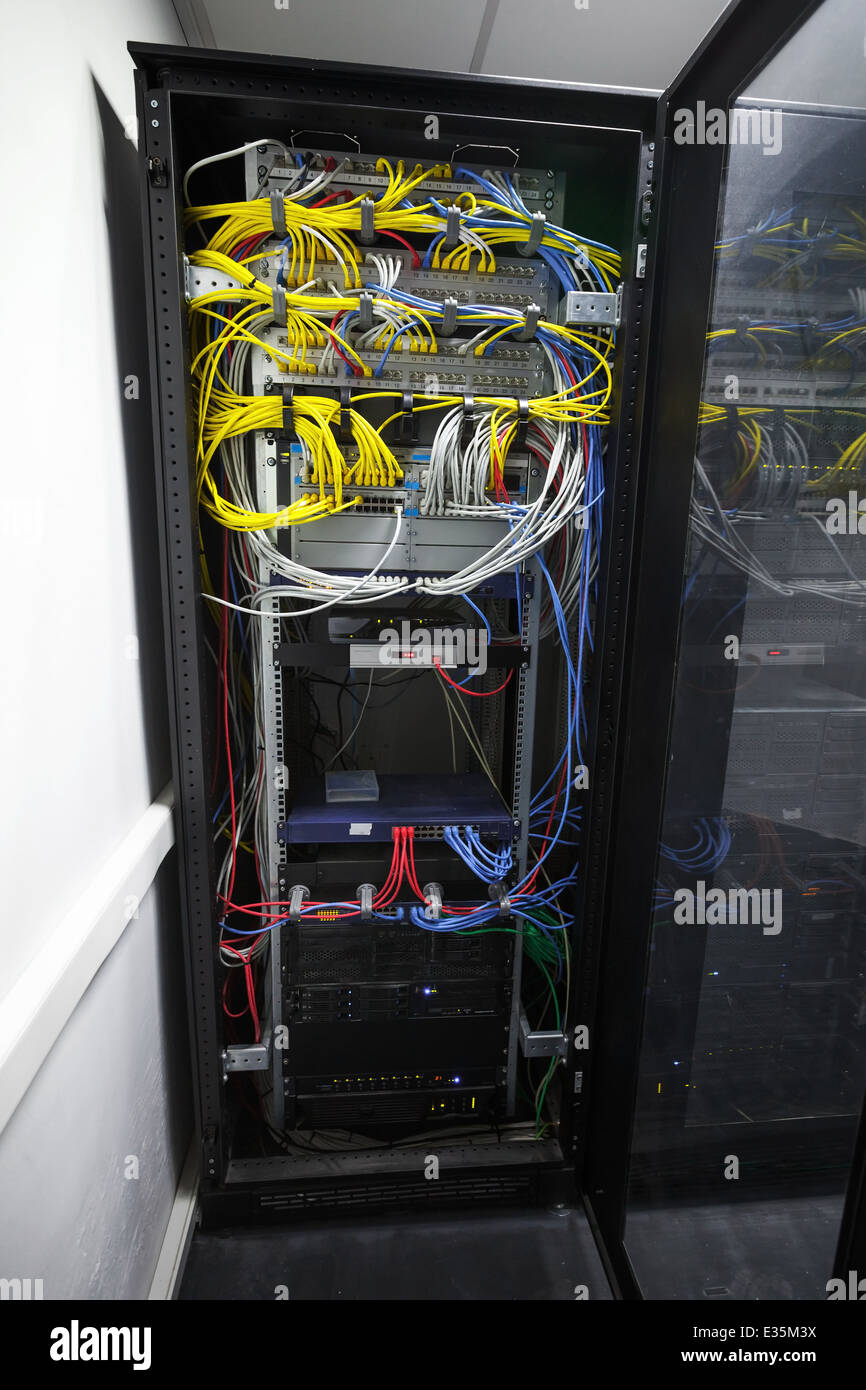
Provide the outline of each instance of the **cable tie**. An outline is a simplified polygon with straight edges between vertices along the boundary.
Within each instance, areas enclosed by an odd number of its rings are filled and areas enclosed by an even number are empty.
[[[529,236],[526,242],[517,248],[523,256],[530,256],[534,254],[541,244],[546,228],[546,216],[544,212],[538,211],[533,214],[531,223]]]
[[[278,437],[290,443],[299,443],[295,426],[295,386],[282,386],[282,427]]]
[[[412,392],[403,392],[402,399],[402,407],[399,430],[399,439],[401,444],[408,445],[417,443],[418,439],[417,421],[414,412],[414,398]]]
[[[526,341],[535,337],[536,332],[541,312],[541,307],[534,303],[530,303],[527,308],[525,315],[524,326],[521,330],[513,335],[516,341]]]
[[[431,921],[439,921],[441,917],[443,889],[440,883],[431,882],[423,886],[422,891],[427,902],[424,911],[425,917]]]
[[[463,413],[460,441],[460,446],[462,450],[468,449],[474,436],[477,425],[475,414],[474,394],[467,394],[463,399],[462,409]]]
[[[447,296],[443,303],[442,320],[440,332],[443,337],[452,337],[456,334],[457,320],[458,302],[453,296]]]
[[[374,219],[375,215],[375,202],[368,194],[360,203],[361,223],[358,239],[362,244],[370,244],[374,241],[375,233]]]
[[[290,892],[290,903],[288,917],[290,922],[297,922],[300,920],[302,905],[309,897],[309,889],[303,885],[294,885]]]
[[[443,244],[446,248],[457,246],[460,242],[461,220],[461,210],[457,205],[453,204],[446,209],[446,227]]]
[[[280,238],[285,238],[288,233],[284,195],[280,192],[275,190],[269,194],[274,233]]]
[[[511,914],[511,905],[506,886],[504,881],[491,882],[488,886],[488,896],[494,901],[499,901],[499,917],[509,917]]]
[[[369,883],[365,883],[358,886],[357,892],[360,905],[360,921],[365,922],[371,920],[373,909],[373,898],[376,892],[375,885]]]
[[[519,398],[517,404],[517,423],[514,443],[516,449],[523,449],[526,445],[529,420],[529,400],[526,398]]]
[[[355,442],[351,424],[351,389],[348,383],[341,383],[339,388],[340,410],[338,441],[341,446],[348,446]]]
[[[273,296],[273,316],[276,324],[280,327],[287,327],[286,291],[281,285],[275,285],[272,292]]]
[[[362,332],[370,331],[373,326],[373,299],[369,292],[363,291],[359,298],[359,327]]]

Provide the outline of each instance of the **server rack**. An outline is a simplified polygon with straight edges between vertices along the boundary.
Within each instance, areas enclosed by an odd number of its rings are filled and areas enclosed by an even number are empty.
[[[334,679],[361,668],[372,612],[353,627],[311,621],[302,642],[287,640],[285,626],[263,624],[264,749],[267,767],[291,765],[266,785],[266,899],[288,904],[266,964],[259,1000],[268,1027],[286,1032],[289,1048],[229,1038],[221,1016],[218,941],[219,895],[211,828],[216,803],[207,785],[220,719],[206,685],[205,614],[199,565],[187,302],[231,286],[223,268],[201,263],[182,227],[182,173],[214,151],[273,136],[314,152],[319,167],[366,187],[382,187],[380,156],[417,160],[450,174],[458,152],[476,172],[516,169],[530,209],[559,223],[575,211],[623,256],[603,308],[616,332],[613,409],[606,436],[594,656],[586,672],[589,786],[583,795],[586,854],[600,864],[606,841],[607,765],[613,755],[643,370],[642,310],[653,187],[655,96],[135,46],[154,322],[152,362],[158,397],[157,452],[162,464],[164,582],[175,699],[175,754],[204,1164],[204,1211],[286,1215],[334,1205],[525,1198],[571,1190],[582,1106],[583,1040],[574,1047],[575,1029],[591,1024],[590,966],[600,937],[591,897],[599,878],[582,875],[569,901],[582,930],[569,929],[574,985],[558,1027],[536,1027],[521,982],[522,935],[501,905],[507,935],[459,939],[387,923],[301,921],[304,889],[323,883],[339,901],[383,882],[395,823],[413,826],[421,889],[447,875],[460,903],[460,876],[442,856],[442,826],[447,817],[508,842],[517,878],[529,870],[531,777],[543,782],[564,719],[563,697],[552,690],[557,657],[538,642],[544,586],[536,560],[521,565],[518,642],[490,645],[482,688],[493,690],[514,678],[506,700],[471,701],[477,741],[508,795],[500,808],[469,753],[451,787],[438,774],[439,744],[423,742],[435,712],[421,701],[418,737],[379,759],[379,802],[329,803],[283,735],[300,665]],[[479,545],[478,523],[412,514],[432,434],[412,411],[430,380],[430,362],[396,350],[388,361],[402,398],[406,448],[396,452],[407,485],[365,492],[360,510],[278,538],[294,562],[316,564],[340,545],[354,574],[382,562],[393,527],[383,510],[398,499],[407,513],[395,559],[406,574],[454,572]],[[244,1106],[230,1099],[239,1077],[261,1072],[270,1082],[267,1111],[270,1128],[340,1123],[400,1138],[423,1111],[470,1118],[482,1104],[498,1125],[519,1113],[518,1072],[528,1058],[559,1059],[556,1125],[531,1144],[442,1145],[439,1180],[425,1181],[423,1147],[408,1154],[393,1144],[351,1154],[260,1153],[244,1137]],[[433,363],[445,390],[458,383],[467,412],[499,372],[518,401],[539,395],[544,366],[530,323],[494,367],[440,352]],[[291,411],[257,436],[255,472],[269,506],[288,506],[313,490],[291,423]],[[210,202],[259,195],[270,208],[292,182],[285,156],[263,142],[240,160],[204,171]],[[530,316],[534,302],[555,321],[559,296],[545,264],[504,249],[499,283]],[[253,391],[266,400],[276,385],[283,405],[303,399],[305,380],[290,367],[279,374],[263,351],[253,365]],[[317,376],[344,412],[352,407],[339,364]],[[518,451],[510,484],[532,496],[538,473]],[[401,284],[448,279],[414,267],[399,245]],[[512,590],[471,592],[487,612],[519,596]],[[445,1062],[435,1069],[419,1023],[425,1016]],[[353,458],[344,415],[333,432]],[[266,259],[253,267],[266,287],[273,284]],[[403,769],[412,758],[418,774],[408,783]],[[279,358],[279,326],[268,344]]]

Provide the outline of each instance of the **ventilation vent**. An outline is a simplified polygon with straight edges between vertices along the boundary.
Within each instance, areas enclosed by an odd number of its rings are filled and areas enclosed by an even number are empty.
[[[400,1184],[374,1181],[365,1184],[322,1187],[277,1194],[261,1194],[258,1199],[260,1209],[282,1211],[328,1208],[361,1208],[375,1206],[406,1206],[422,1202],[488,1202],[528,1201],[533,1195],[529,1179],[503,1175],[469,1179],[451,1178],[441,1174],[438,1182],[409,1182]]]

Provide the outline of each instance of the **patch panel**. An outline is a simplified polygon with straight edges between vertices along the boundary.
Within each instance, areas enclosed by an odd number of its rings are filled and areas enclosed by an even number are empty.
[[[346,150],[316,150],[312,152],[293,147],[296,159],[302,160],[309,155],[309,167],[313,174],[332,163],[335,171],[330,187],[333,191],[348,192],[354,197],[387,188],[388,180],[379,167],[379,159]],[[565,180],[562,173],[512,165],[495,165],[496,170],[513,178],[527,205],[546,209],[553,220],[562,221]],[[449,161],[425,162],[432,172],[424,184],[425,191],[442,196],[443,201],[457,199],[460,195],[477,192],[477,185],[470,179],[457,177],[456,172],[464,162],[456,157],[462,152],[456,150]],[[261,194],[297,179],[297,169],[273,159],[268,163],[261,161],[262,151],[254,150],[246,153],[246,175],[248,186],[252,186]],[[401,162],[400,155],[390,155],[390,161],[395,167]],[[486,166],[476,166],[479,173],[488,171]],[[443,176],[450,167],[453,177]]]

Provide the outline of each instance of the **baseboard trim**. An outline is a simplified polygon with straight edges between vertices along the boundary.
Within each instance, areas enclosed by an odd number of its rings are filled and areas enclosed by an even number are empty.
[[[170,1301],[177,1297],[194,1231],[197,1208],[200,1168],[200,1144],[197,1136],[193,1135],[179,1181],[147,1300]]]

